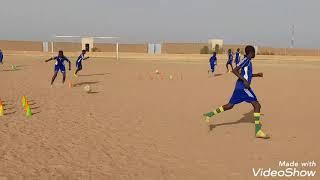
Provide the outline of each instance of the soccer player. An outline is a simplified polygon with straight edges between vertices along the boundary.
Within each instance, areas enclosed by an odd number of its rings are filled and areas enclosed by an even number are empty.
[[[3,60],[4,56],[2,50],[0,48],[0,63],[3,64]]]
[[[90,57],[85,57],[86,51],[87,50],[82,50],[82,52],[80,56],[78,58],[76,62],[76,68],[77,68],[74,74],[75,77],[77,77],[77,73],[82,70],[82,61],[87,59]]]
[[[254,109],[255,130],[255,134],[256,138],[262,138],[266,139],[271,138],[261,130],[262,124],[260,120],[260,112],[261,106],[257,99],[257,98],[250,86],[251,84],[252,77],[263,77],[263,73],[253,74],[252,62],[251,61],[255,56],[255,50],[253,46],[246,46],[245,51],[246,57],[240,61],[232,72],[238,77],[233,94],[229,102],[225,105],[220,107],[212,112],[209,112],[204,115],[206,122],[210,122],[211,117],[220,113],[231,109],[237,104],[244,102],[251,103]],[[239,70],[241,70],[241,75],[239,71]]]
[[[238,47],[235,57],[235,63],[236,65],[239,64],[241,57],[240,50]]]
[[[229,65],[230,65],[233,71],[233,65],[232,64],[233,60],[233,56],[232,51],[230,48],[228,51],[228,60],[226,64],[227,72],[229,72],[230,74],[231,70],[229,70]]]
[[[53,83],[55,80],[59,71],[63,74],[63,78],[62,83],[64,83],[66,78],[66,72],[65,68],[64,61],[67,61],[69,64],[69,72],[71,69],[71,64],[70,60],[66,57],[64,55],[63,51],[60,50],[58,54],[59,55],[53,58],[51,58],[47,60],[44,61],[47,62],[48,62],[52,60],[56,60],[55,66],[54,69],[54,74],[51,81],[51,85],[52,87]]]
[[[215,51],[209,61],[210,63],[211,73],[214,74],[215,68],[216,64],[217,66],[217,60],[216,53]],[[208,75],[210,72],[210,70],[208,70]]]

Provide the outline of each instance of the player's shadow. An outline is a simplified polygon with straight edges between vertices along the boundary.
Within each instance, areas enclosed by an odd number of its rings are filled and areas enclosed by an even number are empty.
[[[95,81],[91,82],[82,82],[73,84],[73,87],[79,87],[77,86],[88,85],[97,84],[100,82],[98,81]]]
[[[218,77],[224,75],[220,73],[221,74],[214,74],[214,77]]]
[[[94,91],[90,92],[87,93],[89,94],[98,94],[100,92]]]
[[[254,124],[253,114],[254,112],[253,110],[251,111],[242,115],[244,116],[239,120],[234,122],[230,122],[217,124],[213,124],[209,125],[209,130],[211,131],[215,128],[223,126],[233,125],[243,123],[252,123]]]
[[[19,71],[23,69],[18,68],[16,69],[6,69],[2,71],[7,72]]]
[[[87,77],[94,76],[98,76],[111,75],[111,73],[97,73],[95,74],[88,74],[80,75],[78,76]]]

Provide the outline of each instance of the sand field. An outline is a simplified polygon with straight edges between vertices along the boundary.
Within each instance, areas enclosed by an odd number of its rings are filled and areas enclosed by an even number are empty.
[[[43,63],[46,56],[20,54],[6,56],[5,64],[0,66],[0,99],[5,102],[6,115],[0,118],[0,179],[140,179],[186,180],[201,179],[235,179],[239,180],[258,179],[253,176],[252,168],[278,168],[278,162],[285,160],[298,162],[312,160],[320,164],[319,123],[318,115],[320,95],[320,60],[314,57],[304,57],[304,61],[286,57],[257,58],[254,62],[254,72],[264,72],[264,78],[254,79],[252,86],[262,105],[262,114],[263,128],[273,137],[269,140],[254,139],[254,125],[252,121],[252,107],[248,104],[242,104],[229,111],[215,117],[213,124],[208,125],[200,119],[202,114],[228,102],[233,90],[236,79],[233,74],[226,74],[224,64],[220,62],[217,71],[217,76],[208,78],[208,66],[206,58],[191,55],[167,56],[162,60],[152,58],[126,57],[119,61],[109,58],[93,58],[83,63],[84,68],[78,78],[73,77],[74,63],[76,59],[72,58],[72,71],[68,72],[66,84],[61,83],[60,73],[52,89],[49,84],[53,71],[53,62]],[[34,115],[30,118],[25,117],[20,101],[23,94],[29,99]],[[88,84],[92,87],[92,93],[88,94],[83,91],[83,87]],[[153,73],[157,68],[164,76],[159,77]],[[11,64],[17,65],[17,71],[11,71]],[[319,171],[319,166],[309,169]],[[169,80],[168,76],[172,74],[173,80]],[[67,87],[70,81],[74,87]],[[185,58],[191,61],[180,61]]]

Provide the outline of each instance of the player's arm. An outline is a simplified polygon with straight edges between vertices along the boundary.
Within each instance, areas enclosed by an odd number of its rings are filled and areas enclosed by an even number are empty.
[[[253,74],[252,77],[263,77],[263,73],[255,73],[257,74]]]
[[[89,57],[85,57],[83,60],[89,59],[91,57],[87,56]]]
[[[51,61],[55,59],[56,59],[56,57],[52,57],[44,61],[47,62]]]
[[[239,79],[243,81],[246,88],[249,89],[250,87],[250,85],[248,81],[242,76],[241,75],[239,71],[241,67],[242,66],[237,66],[233,69],[232,73],[233,71],[233,75],[234,73]]]
[[[65,58],[69,65],[69,72],[71,69],[71,61],[67,58]]]

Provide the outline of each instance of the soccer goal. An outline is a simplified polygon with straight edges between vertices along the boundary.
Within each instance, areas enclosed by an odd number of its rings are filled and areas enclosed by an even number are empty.
[[[76,36],[56,35],[52,38],[51,45],[51,53],[53,54],[60,50],[62,50],[70,54],[75,54],[75,57],[80,51],[85,50],[91,53],[91,52],[104,57],[109,57],[114,58],[119,61],[119,42],[118,44],[119,37],[107,37],[85,36]]]

